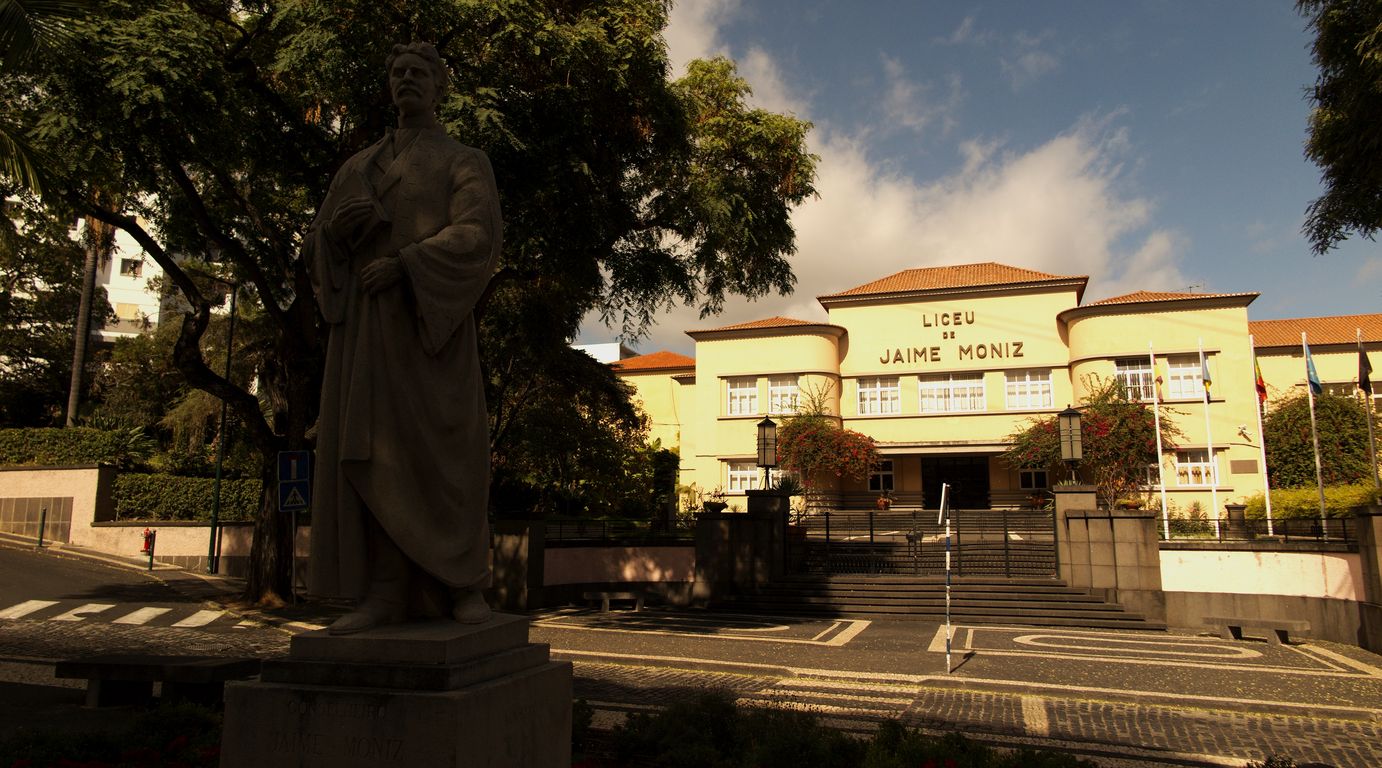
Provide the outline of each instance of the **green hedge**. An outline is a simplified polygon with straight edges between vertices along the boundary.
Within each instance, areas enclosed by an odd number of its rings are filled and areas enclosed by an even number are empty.
[[[1318,488],[1300,488],[1272,489],[1271,493],[1273,517],[1277,519],[1304,518],[1319,518],[1319,495]],[[1325,488],[1325,507],[1329,517],[1349,517],[1359,507],[1374,503],[1376,491],[1372,483],[1353,485],[1329,486]],[[1265,499],[1261,492],[1245,499],[1246,515],[1249,519],[1265,519]]]
[[[212,512],[214,479],[186,477],[162,474],[121,473],[117,478],[114,491],[116,520],[170,520],[209,521]],[[259,479],[223,479],[221,486],[221,505],[219,515],[221,521],[253,521],[260,504],[262,485]]]
[[[40,428],[0,429],[0,466],[64,466],[94,464],[112,464],[122,467],[131,467],[147,459],[155,449],[155,443],[139,429],[109,431],[82,427],[68,428]]]

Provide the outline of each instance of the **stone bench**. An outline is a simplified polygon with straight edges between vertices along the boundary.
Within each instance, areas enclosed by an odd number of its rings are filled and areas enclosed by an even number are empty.
[[[642,591],[588,591],[583,593],[583,599],[588,601],[601,600],[601,612],[610,612],[610,600],[634,600],[634,611],[641,611],[645,604],[646,593]]]
[[[87,680],[86,707],[101,707],[128,704],[147,704],[153,699],[153,682],[162,683],[162,696],[165,701],[189,701],[212,707],[221,706],[225,681],[249,679],[259,673],[260,663],[258,659],[193,656],[169,656],[138,654],[112,654],[60,661],[55,666],[55,678]]]
[[[1241,640],[1243,636],[1243,627],[1268,630],[1267,639],[1271,644],[1289,644],[1289,632],[1303,633],[1310,631],[1310,622],[1303,620],[1223,617],[1204,617],[1203,622],[1207,625],[1218,627],[1221,636],[1225,639],[1234,639]]]

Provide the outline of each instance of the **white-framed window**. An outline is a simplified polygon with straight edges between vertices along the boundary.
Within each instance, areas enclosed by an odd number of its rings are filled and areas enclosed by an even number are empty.
[[[956,373],[919,377],[919,408],[921,413],[944,413],[985,411],[986,407],[985,391],[982,373]]]
[[[1047,470],[1035,469],[1023,469],[1019,471],[1019,488],[1022,490],[1043,490],[1049,488],[1049,476]]]
[[[143,261],[139,259],[122,258],[120,262],[120,272],[121,276],[139,278],[142,273]]]
[[[1129,398],[1151,402],[1155,396],[1155,372],[1148,357],[1115,360],[1116,377],[1123,386]]]
[[[760,487],[762,475],[762,469],[752,460],[726,461],[727,473],[725,489],[730,493],[741,493],[748,490],[754,490]]]
[[[1177,484],[1181,486],[1208,486],[1215,485],[1217,474],[1215,464],[1211,459],[1207,449],[1192,449],[1176,451],[1176,464]]]
[[[1156,489],[1161,487],[1161,477],[1160,464],[1156,462],[1145,464],[1145,480],[1144,484],[1146,487]]]
[[[1204,395],[1201,366],[1198,357],[1193,355],[1167,357],[1168,382],[1167,393],[1168,399],[1202,399]]]
[[[1356,398],[1358,389],[1354,382],[1323,382],[1322,387],[1324,394],[1352,398]]]
[[[726,379],[727,394],[726,411],[727,415],[758,415],[757,395],[758,390],[756,377],[739,377]]]
[[[858,415],[900,414],[900,383],[898,377],[867,377],[858,379]]]
[[[792,376],[774,376],[769,378],[768,384],[769,414],[793,414],[797,412],[799,392],[798,376]]]
[[[1008,371],[1005,375],[1005,407],[1010,410],[1052,408],[1053,404],[1052,377],[1050,369],[1034,369],[1030,370]]]
[[[892,459],[883,459],[870,473],[868,483],[869,490],[875,492],[889,492],[894,490],[894,464]]]

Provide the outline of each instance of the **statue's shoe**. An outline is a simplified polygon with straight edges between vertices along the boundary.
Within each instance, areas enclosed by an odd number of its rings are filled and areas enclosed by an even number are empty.
[[[406,612],[404,604],[366,598],[355,610],[340,617],[328,627],[329,634],[336,635],[352,634],[380,626],[399,623],[405,619]]]
[[[453,618],[458,622],[464,624],[477,624],[487,622],[492,615],[489,607],[480,591],[472,589],[458,591],[454,596],[454,603],[452,611]]]

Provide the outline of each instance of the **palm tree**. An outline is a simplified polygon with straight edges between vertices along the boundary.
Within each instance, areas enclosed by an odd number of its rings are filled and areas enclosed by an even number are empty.
[[[0,74],[20,72],[32,66],[37,58],[47,51],[51,51],[71,36],[71,23],[86,14],[92,6],[93,0],[0,0]],[[0,175],[9,177],[36,194],[42,193],[44,174],[40,155],[27,143],[20,128],[7,120],[0,120]]]

